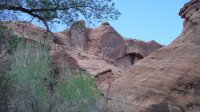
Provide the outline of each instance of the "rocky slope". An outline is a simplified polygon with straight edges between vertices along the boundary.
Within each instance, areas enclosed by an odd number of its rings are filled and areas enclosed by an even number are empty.
[[[80,52],[89,54],[94,55],[101,58],[108,63],[110,63],[124,70],[125,70],[136,63],[139,60],[153,52],[162,47],[163,46],[159,44],[154,41],[149,42],[145,42],[137,40],[133,40],[129,39],[129,40],[125,39],[111,26],[107,23],[102,23],[102,25],[96,28],[86,28],[85,23],[84,21],[79,21],[75,23],[74,23],[71,28],[67,31],[61,32],[66,34],[69,39],[66,40],[68,40],[67,44],[69,49],[75,50]],[[55,34],[58,35],[62,33],[60,33]]]
[[[44,37],[47,35],[51,36],[45,30],[30,23],[22,22],[11,22],[7,23],[7,26],[12,29],[14,34],[18,35],[20,37],[33,40],[40,42],[47,41],[50,45],[50,51],[54,58],[54,68],[56,73],[63,71],[64,67],[67,65],[74,69],[74,73],[76,73],[80,70],[91,74],[95,76],[99,82],[98,85],[102,88],[106,88],[108,84],[112,83],[114,81],[120,77],[124,75],[125,71],[139,60],[145,57],[151,53],[162,47],[162,46],[154,41],[149,42],[145,42],[137,40],[125,39],[111,26],[107,23],[102,23],[102,25],[96,28],[87,28],[84,21],[79,21],[74,23],[69,30],[65,30],[61,32],[53,33],[56,39],[50,38],[45,39],[40,37]]]
[[[200,9],[200,0],[192,0],[184,6],[181,10],[179,15],[185,19],[183,31],[181,35],[168,46],[162,48],[153,53],[137,63],[133,66],[129,68],[128,72],[118,80],[113,83],[110,90],[111,98],[109,102],[110,106],[118,110],[122,108],[122,105],[126,105],[125,109],[129,108],[128,111],[135,112],[200,112]]]

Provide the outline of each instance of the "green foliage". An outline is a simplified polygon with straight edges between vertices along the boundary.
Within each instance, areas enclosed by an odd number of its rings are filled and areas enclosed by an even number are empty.
[[[23,40],[18,37],[12,34],[12,31],[10,29],[6,29],[8,28],[4,26],[2,22],[0,22],[0,53],[5,50],[8,51],[14,51],[12,50],[16,49],[17,45]]]
[[[51,65],[52,63],[52,59],[48,51],[48,47],[43,44],[28,42],[26,43],[20,40],[22,39],[12,35],[11,30],[9,30],[0,23],[0,46],[1,54],[3,50],[12,51],[12,53],[9,53],[3,57],[5,58],[0,59],[0,111],[2,112],[6,111],[29,112],[44,112],[48,111],[55,112],[62,112],[75,111],[73,112],[81,111],[83,112],[88,111],[95,110],[96,103],[96,99],[99,94],[99,90],[95,86],[95,79],[87,75],[81,74],[74,77],[70,77],[70,75],[64,80],[52,73],[52,69]]]
[[[32,43],[28,43],[26,44],[22,44],[18,45],[13,55],[14,60],[11,66],[10,76],[11,74],[11,81],[14,88],[15,93],[12,98],[11,103],[16,110],[22,112],[32,111],[39,112],[51,111],[52,112],[84,112],[94,110],[96,105],[96,99],[99,95],[99,90],[95,86],[95,80],[92,76],[80,74],[76,76],[70,76],[64,79],[60,79],[51,74],[51,64],[52,60],[48,50],[44,45]]]
[[[8,52],[12,52],[16,47],[20,40],[18,37],[11,35],[11,31],[6,28],[3,24],[4,23],[0,22],[0,111],[3,112],[8,110],[8,101],[9,97],[11,94],[11,78],[9,74],[9,72],[11,68],[11,59],[9,57]]]
[[[22,39],[14,35],[11,35],[8,39],[9,50],[10,49],[12,51],[16,49],[19,43],[20,44],[22,41]]]
[[[100,91],[95,87],[95,80],[94,78],[87,75],[84,75],[82,74],[69,79],[68,81],[64,81],[58,84],[57,90],[60,95],[71,105],[68,109],[68,111],[88,111],[94,109],[95,109],[96,104],[96,100],[97,96],[99,96]]]
[[[12,83],[14,87],[15,95],[13,98],[12,102],[16,109],[21,112],[29,110],[38,111],[44,111],[45,107],[41,107],[42,105],[46,103],[50,93],[45,85],[45,81],[44,80],[50,73],[51,68],[49,67],[51,60],[48,50],[43,46],[39,44],[35,45],[31,43],[23,44],[22,42],[17,48],[13,55],[14,59],[14,61],[12,65],[11,66],[11,71],[10,73],[12,77]]]
[[[0,62],[0,112],[4,112],[8,110],[8,99],[11,92],[11,80],[10,82],[11,78],[9,75],[10,66],[11,62],[10,60],[5,59],[1,61]]]
[[[115,8],[115,4],[111,1],[113,0],[19,0],[21,1],[15,0],[1,0],[0,3],[0,16],[0,20],[11,20],[13,19],[13,15],[16,15],[18,17],[14,17],[23,20],[27,20],[21,16],[19,12],[28,14],[33,17],[36,17],[33,19],[37,19],[42,22],[46,27],[45,22],[49,24],[52,23],[58,23],[56,24],[62,23],[70,25],[79,19],[86,19],[89,23],[93,23],[94,21],[98,21],[98,22],[102,21],[106,21],[110,19],[115,20],[119,18],[120,12],[116,9]]]

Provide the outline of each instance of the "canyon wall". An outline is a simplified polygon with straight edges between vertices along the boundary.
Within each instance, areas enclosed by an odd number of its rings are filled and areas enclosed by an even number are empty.
[[[6,25],[14,31],[12,32],[20,37],[34,40],[40,42],[44,42],[49,44],[50,48],[51,55],[53,56],[53,63],[54,73],[58,74],[63,72],[66,66],[72,68],[74,74],[76,74],[80,71],[86,72],[92,75],[97,78],[98,86],[104,90],[105,90],[111,82],[112,83],[120,77],[124,75],[126,70],[132,66],[140,60],[147,56],[153,52],[161,48],[162,46],[154,41],[146,42],[138,40],[132,39],[126,39],[119,34],[109,23],[102,23],[99,27],[93,28],[87,28],[84,21],[81,20],[74,23],[69,29],[59,32],[53,34],[54,37],[50,34],[45,31],[45,29],[41,28],[30,23],[24,22],[8,22]]]
[[[70,38],[66,44],[66,45],[70,45],[70,49],[77,50],[81,52],[85,52],[102,58],[104,60],[124,70],[125,70],[136,63],[139,60],[143,58],[162,47],[163,46],[154,41],[147,42],[131,39],[126,39],[121,36],[113,27],[108,24],[102,23],[99,27],[95,28],[86,28],[85,23],[84,21],[77,21],[77,22],[73,24],[69,30],[70,31],[65,31],[67,35],[68,36],[65,36]],[[61,36],[61,32],[58,33],[55,33],[59,36],[57,37]]]
[[[117,108],[112,104],[118,105],[122,105],[127,104],[126,107],[132,112],[199,112],[200,108],[200,9],[200,0],[192,0],[184,6],[180,11],[179,15],[184,19],[185,19],[183,31],[180,36],[169,45],[162,48],[151,54],[135,64],[134,66],[130,67],[126,74],[112,84],[110,92],[110,96],[112,100],[109,101],[110,107]],[[123,107],[119,106],[117,109],[121,109]]]

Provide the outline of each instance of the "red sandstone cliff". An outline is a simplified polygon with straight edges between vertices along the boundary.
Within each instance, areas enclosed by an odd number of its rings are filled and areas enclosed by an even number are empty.
[[[96,77],[99,83],[100,87],[105,88],[106,88],[109,83],[111,83],[120,77],[124,75],[124,72],[138,61],[146,56],[162,47],[162,46],[154,41],[149,42],[137,41],[139,40],[124,39],[113,27],[108,24],[103,24],[100,26],[96,28],[86,28],[85,25],[84,21],[78,21],[77,23],[73,23],[75,24],[69,29],[68,34],[69,40],[68,45],[70,44],[69,50],[65,52],[72,57],[75,58],[81,68],[85,70]]]
[[[200,9],[200,0],[192,0],[183,7],[180,12],[180,16],[185,19],[183,31],[181,35],[168,46],[162,48],[153,53],[137,63],[133,66],[129,68],[128,72],[118,80],[114,82],[111,88],[111,98],[110,103],[113,107],[113,104],[120,105],[127,104],[126,108],[129,108],[131,112],[200,112]],[[117,107],[120,109],[121,105]]]
[[[67,64],[74,68],[74,72],[76,72],[76,69],[81,69],[89,73],[97,78],[99,87],[106,88],[108,84],[113,82],[120,77],[124,75],[125,71],[130,67],[134,65],[136,62],[162,47],[162,46],[154,41],[149,42],[137,41],[139,40],[124,39],[113,27],[108,24],[103,24],[96,28],[86,28],[84,21],[78,21],[73,24],[69,30],[61,31],[63,32],[54,33],[55,39],[50,36],[52,35],[47,34],[45,30],[30,23],[20,22],[13,22],[7,23],[7,26],[12,29],[14,34],[18,35],[20,37],[34,40],[40,42],[46,41],[51,46],[50,51],[54,58],[54,64],[55,72],[61,72],[65,65]],[[49,35],[50,38],[45,39],[40,37],[45,37],[45,35]]]

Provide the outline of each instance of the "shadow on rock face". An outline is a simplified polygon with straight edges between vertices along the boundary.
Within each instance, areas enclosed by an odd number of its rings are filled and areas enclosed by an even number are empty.
[[[195,78],[195,79],[188,81],[189,80],[183,81],[185,80],[176,83],[175,85],[171,87],[171,91],[176,94],[183,95],[193,94],[194,95],[200,95],[200,78]]]
[[[183,108],[177,105],[172,104],[167,102],[160,102],[162,103],[154,104],[150,105],[150,106],[142,111],[139,112],[186,112]]]
[[[158,104],[154,104],[150,106],[143,111],[141,112],[169,112],[169,110],[168,103],[164,102],[162,102]]]
[[[114,82],[115,78],[113,73],[112,70],[109,69],[109,70],[103,72],[98,74],[98,75],[95,76],[95,77],[97,80],[97,85],[100,86],[102,84],[112,84],[110,83]]]

